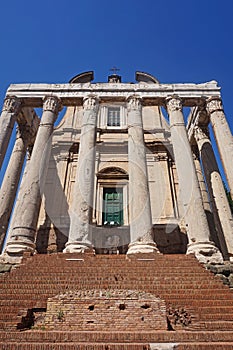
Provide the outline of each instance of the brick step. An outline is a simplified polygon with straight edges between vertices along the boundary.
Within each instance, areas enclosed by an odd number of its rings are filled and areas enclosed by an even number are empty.
[[[208,312],[210,313],[204,313],[200,312],[199,317],[200,320],[210,321],[222,321],[220,320],[229,321],[233,321],[233,314],[232,312],[228,313],[221,314],[219,313],[214,313]]]
[[[149,344],[131,343],[133,344],[121,343],[117,344],[111,343],[106,344],[106,343],[99,344],[97,343],[80,343],[82,344],[64,343],[55,344],[47,343],[40,344],[30,343],[23,343],[19,344],[9,342],[2,344],[0,342],[0,350],[60,350],[64,349],[69,350],[91,350],[89,349],[96,350],[149,350],[150,348]]]
[[[139,272],[131,270],[128,273],[124,270],[117,269],[109,271],[105,269],[101,271],[96,271],[93,269],[90,271],[86,270],[77,272],[75,268],[73,268],[68,271],[63,270],[61,271],[52,271],[46,272],[42,271],[38,272],[36,277],[34,273],[22,272],[15,274],[8,274],[5,279],[9,281],[15,279],[20,281],[22,277],[25,280],[30,280],[30,278],[34,279],[39,278],[48,277],[52,275],[56,276],[57,273],[58,278],[66,278],[67,275],[73,278],[84,278],[87,274],[92,277],[96,276],[100,277],[105,276],[120,276],[124,277],[128,279],[135,279],[138,275]],[[171,278],[174,280],[187,280],[185,279],[191,280],[195,279],[196,280],[202,280],[203,276],[208,276],[211,282],[214,281],[219,281],[219,278],[212,274],[209,276],[207,271],[202,274],[198,273],[200,272],[194,273],[190,273],[182,271],[176,272],[167,272],[164,269],[163,273],[159,272],[158,274],[155,270],[151,269],[149,276],[145,275],[141,275],[144,280],[158,279],[161,280],[168,280]],[[1,284],[4,284],[4,281],[0,281]],[[146,270],[144,268],[141,272]],[[75,272],[75,277],[73,276]]]
[[[0,296],[0,305],[14,305],[14,300],[16,299],[21,302],[35,302],[39,300],[43,302],[49,298],[65,292],[72,289],[64,289],[62,290],[54,290],[49,293],[43,294],[44,293],[37,294],[33,293],[23,294],[19,294],[11,295],[11,299],[9,296]],[[197,302],[198,300],[203,301],[203,294],[199,293],[200,294],[176,294],[172,293],[168,294],[162,293],[156,293],[153,289],[145,292],[151,293],[160,298],[171,304],[176,304],[183,303],[181,304],[191,305],[192,301]],[[222,294],[214,295],[211,296],[211,294],[205,296],[207,302],[209,300],[211,301],[215,300],[219,301],[224,300],[228,300],[223,292]]]
[[[188,302],[188,306],[194,308],[203,309],[201,310],[208,308],[214,309],[220,307],[225,308],[229,308],[233,307],[232,304],[232,299],[228,300],[224,300],[189,300]],[[34,308],[35,306],[35,302],[27,299],[23,301],[24,300],[9,300],[5,299],[7,300],[2,300],[2,302],[0,302],[0,312],[2,312],[6,309],[10,311],[11,309],[14,310],[19,307],[22,306],[22,308]],[[166,301],[168,302],[172,305],[177,305],[177,303],[181,303],[181,301],[176,299],[170,299]],[[47,298],[45,301],[40,301],[44,306],[42,307],[46,307],[47,302]]]
[[[109,289],[113,288],[122,289],[136,289],[147,290],[152,287],[155,293],[167,291],[169,287],[171,288],[174,293],[183,292],[191,293],[192,295],[197,294],[197,295],[204,292],[208,295],[214,292],[218,294],[227,293],[221,288],[208,288],[208,285],[201,286],[198,289],[197,286],[189,285],[185,285],[179,286],[170,284],[163,284],[163,286],[156,286],[146,285],[142,283],[136,284],[130,283],[98,283],[97,281],[93,281],[88,283],[69,283],[68,282],[63,284],[59,283],[53,285],[49,284],[42,284],[39,282],[33,286],[31,285],[20,284],[14,285],[10,288],[2,289],[0,291],[0,295],[8,294],[9,295],[29,293],[45,293],[50,292],[54,290],[58,290],[58,285],[60,286],[60,290],[71,290],[76,288],[87,289],[93,289],[104,288]],[[233,295],[231,292],[232,297],[233,299]]]
[[[217,343],[212,342],[204,343],[198,343],[200,342],[193,344],[188,343],[178,344],[175,348],[175,349],[180,350],[220,350],[232,350],[233,348],[233,342],[227,343],[223,342]],[[149,349],[151,349],[150,347]]]
[[[56,276],[56,275],[60,278],[65,278],[68,276],[75,278],[83,279],[87,274],[92,277],[99,276],[97,277],[108,276],[121,276],[128,279],[133,279],[137,278],[138,274],[146,273],[150,273],[150,275],[142,274],[142,278],[149,281],[154,279],[165,280],[169,280],[171,279],[180,281],[191,280],[199,280],[201,281],[204,276],[208,276],[211,282],[214,281],[218,283],[220,279],[212,274],[208,275],[208,272],[202,274],[198,272],[196,273],[191,273],[179,271],[179,272],[169,271],[163,270],[163,273],[159,272],[158,274],[154,269],[147,270],[143,269],[142,271],[132,271],[127,272],[120,269],[116,267],[115,270],[108,271],[103,269],[102,271],[95,271],[93,268],[90,272],[86,269],[77,273],[77,269],[73,268],[67,271],[68,270],[57,271],[59,270],[49,271],[31,271],[30,273],[26,272],[21,272],[16,275],[12,274],[7,275],[5,279],[0,281],[1,284],[4,284],[4,281],[9,280],[13,280],[15,277],[18,281],[22,278],[29,281],[30,277],[35,279],[35,275],[39,278],[47,278],[52,275]]]
[[[25,343],[21,344],[9,343],[4,344],[0,344],[0,349],[3,350],[60,350],[64,349],[71,350],[124,350],[147,350],[165,348],[164,346],[169,346],[169,344],[155,343],[148,344],[148,343],[141,344],[139,343],[130,344],[126,343],[104,343],[100,344],[92,343],[85,343],[80,344],[66,343],[53,344],[47,343],[39,344]],[[233,342],[228,343],[224,342],[216,343],[212,342],[206,343],[199,343],[192,344],[188,343],[178,344],[170,344],[171,348],[179,350],[210,350],[232,350],[233,346]]]
[[[196,341],[201,342],[233,342],[233,333],[230,331],[191,331],[187,332],[183,331],[155,331],[147,332],[143,331],[142,333],[138,332],[94,332],[64,331],[49,331],[45,330],[41,331],[37,330],[32,331],[16,332],[6,333],[8,332],[0,332],[0,342],[10,341],[11,342],[29,342],[31,343],[41,341],[49,343],[55,343],[66,342],[70,343],[75,342],[114,342],[178,342]]]

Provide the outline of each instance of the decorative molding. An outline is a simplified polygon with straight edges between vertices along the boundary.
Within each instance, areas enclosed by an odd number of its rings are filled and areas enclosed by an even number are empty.
[[[4,101],[3,107],[3,111],[10,113],[18,114],[21,106],[22,102],[20,99],[15,96],[6,96],[5,100]]]
[[[217,97],[215,97],[208,99],[206,102],[206,108],[208,113],[210,114],[216,111],[223,111],[223,107],[221,98]]]
[[[46,111],[50,111],[57,115],[62,108],[62,104],[60,98],[56,96],[45,96],[43,99],[43,110]]]
[[[170,96],[166,98],[166,103],[167,109],[169,113],[171,112],[178,111],[182,111],[182,103],[180,97],[176,96],[175,98],[175,96],[171,96],[170,98]]]
[[[97,175],[98,178],[114,178],[118,177],[123,178],[128,178],[128,175],[126,171],[118,167],[108,167],[99,171],[99,173]]]

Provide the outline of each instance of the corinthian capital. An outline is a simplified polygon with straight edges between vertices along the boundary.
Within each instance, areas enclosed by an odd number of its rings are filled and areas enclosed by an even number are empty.
[[[206,108],[208,113],[210,114],[216,111],[223,111],[223,107],[222,102],[220,97],[212,97],[206,101]]]
[[[208,139],[209,141],[209,131],[207,127],[205,127],[195,126],[194,129],[194,136],[196,140],[197,141],[205,139]]]
[[[95,96],[88,96],[83,99],[83,106],[84,110],[94,110],[92,111],[97,112],[99,104],[99,101],[97,97]]]
[[[45,96],[43,100],[43,110],[46,111],[50,111],[54,113],[54,114],[58,114],[58,113],[62,108],[62,104],[60,99],[56,96]]]
[[[18,98],[14,96],[6,96],[5,101],[4,99],[3,111],[5,111],[11,113],[18,114],[18,113],[20,109],[21,104],[21,100]]]
[[[182,111],[182,102],[180,98],[179,97],[171,96],[172,97],[167,97],[166,100],[166,104],[168,112],[178,111]]]
[[[141,100],[141,98],[135,95],[134,95],[127,97],[127,110],[129,111],[138,110],[140,111],[142,107]]]

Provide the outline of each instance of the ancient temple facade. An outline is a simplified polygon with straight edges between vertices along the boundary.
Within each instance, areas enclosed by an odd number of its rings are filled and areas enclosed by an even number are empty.
[[[220,263],[233,258],[233,224],[231,212],[209,134],[210,128],[215,138],[230,192],[233,194],[233,142],[232,135],[223,110],[220,89],[215,81],[199,84],[162,84],[150,74],[136,71],[136,83],[123,83],[120,76],[112,74],[105,83],[93,83],[93,72],[85,72],[74,77],[68,84],[12,84],[7,91],[0,120],[0,164],[3,164],[9,142],[14,143],[1,187],[0,218],[0,237],[2,250],[1,261],[19,263],[25,252],[41,254],[60,252],[67,254],[75,252],[98,254],[194,254],[200,262]],[[191,107],[187,121],[182,112],[184,107]],[[12,141],[11,134],[15,124],[17,128],[16,139]],[[64,113],[62,119],[54,126],[60,113]],[[37,117],[38,109],[42,109],[42,117]]]

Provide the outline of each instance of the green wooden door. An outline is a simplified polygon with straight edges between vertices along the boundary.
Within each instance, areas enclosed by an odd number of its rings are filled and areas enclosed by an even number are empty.
[[[124,224],[123,223],[123,193],[122,188],[104,188],[103,195],[103,224],[120,225]]]

